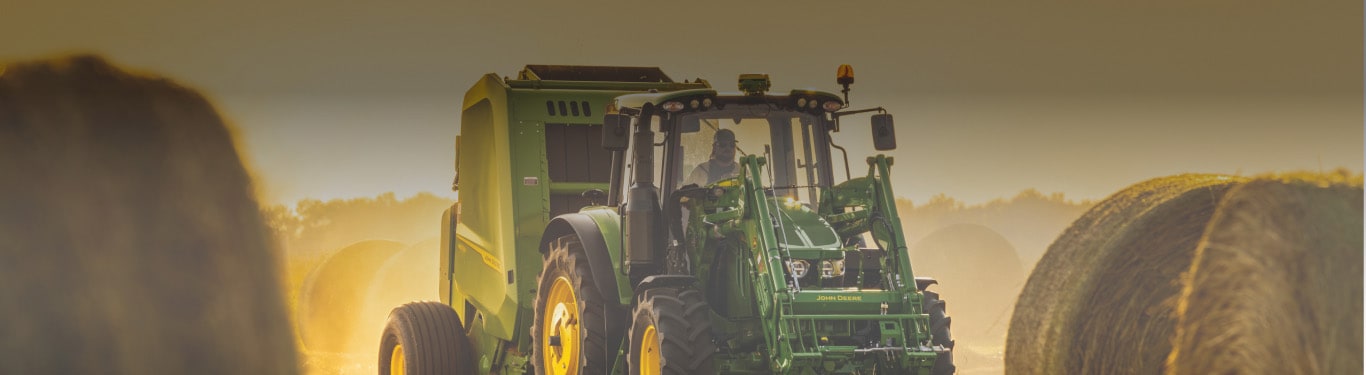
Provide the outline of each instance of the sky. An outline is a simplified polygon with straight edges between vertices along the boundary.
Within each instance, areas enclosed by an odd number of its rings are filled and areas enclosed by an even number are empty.
[[[524,64],[659,66],[675,80],[706,78],[718,89],[731,90],[739,73],[769,73],[775,89],[810,88],[838,91],[833,77],[838,64],[852,64],[858,77],[849,96],[854,107],[883,106],[895,114],[900,147],[893,152],[897,194],[921,203],[940,193],[974,204],[1032,189],[1076,199],[1099,199],[1144,179],[1187,172],[1251,175],[1275,171],[1348,169],[1359,173],[1363,165],[1363,10],[1361,1],[1244,1],[1220,0],[1123,2],[942,0],[866,1],[698,1],[661,3],[596,0],[543,2],[527,1],[110,1],[45,0],[10,3],[0,11],[0,62],[80,52],[97,52],[126,67],[167,75],[204,91],[233,123],[268,202],[289,204],[305,197],[325,199],[370,196],[391,191],[405,197],[425,190],[449,197],[462,93],[486,72],[513,77]]]

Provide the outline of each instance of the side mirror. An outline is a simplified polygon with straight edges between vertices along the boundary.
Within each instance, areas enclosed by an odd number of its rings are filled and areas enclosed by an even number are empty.
[[[883,113],[884,114],[876,114],[871,116],[873,141],[875,149],[881,151],[892,150],[896,148],[896,141],[892,115]]]
[[[601,144],[603,148],[612,151],[623,151],[627,149],[629,142],[631,118],[629,115],[617,114],[605,114],[603,122]]]

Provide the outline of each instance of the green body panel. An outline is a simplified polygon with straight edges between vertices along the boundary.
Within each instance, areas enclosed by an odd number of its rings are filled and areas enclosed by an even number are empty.
[[[781,197],[770,197],[767,206],[778,208],[777,213],[781,221],[782,231],[775,233],[791,252],[798,249],[815,249],[833,252],[842,257],[840,239],[837,234],[822,217],[801,202]],[[795,258],[805,258],[800,255]]]
[[[567,182],[555,182],[553,181],[549,183],[548,191],[553,194],[577,194],[588,190],[595,189],[607,191],[609,184],[601,183]]]
[[[580,213],[589,216],[597,225],[603,237],[607,247],[607,252],[611,259],[617,285],[617,302],[627,307],[631,304],[633,297],[632,287],[622,268],[621,250],[622,246],[621,217],[614,208],[599,206],[590,206],[582,209]]]
[[[462,142],[458,167],[460,180],[466,182],[465,187],[459,191],[461,204],[455,231],[451,270],[453,287],[451,300],[463,300],[473,305],[482,318],[475,322],[487,335],[506,340],[513,336],[518,303],[517,292],[506,283],[506,271],[517,266],[514,249],[512,178],[514,172],[509,167],[513,143],[506,129],[511,114],[499,109],[508,106],[507,88],[496,75],[486,75],[480,79],[465,97],[461,134]],[[464,308],[456,305],[457,312]]]
[[[538,243],[550,218],[551,194],[576,194],[591,189],[607,190],[607,184],[549,180],[545,124],[584,126],[600,125],[607,107],[620,95],[649,90],[667,91],[706,88],[706,83],[571,81],[541,80],[525,71],[521,80],[506,80],[494,74],[483,75],[466,93],[463,106],[457,164],[459,202],[443,215],[441,298],[460,314],[475,344],[482,371],[518,373],[525,370],[530,347],[529,335],[537,278],[543,263]],[[620,224],[614,209],[592,206],[583,212],[594,219],[605,237],[615,267],[620,255]],[[571,114],[548,111],[547,102],[580,104]],[[630,303],[629,283],[619,277],[620,301]]]

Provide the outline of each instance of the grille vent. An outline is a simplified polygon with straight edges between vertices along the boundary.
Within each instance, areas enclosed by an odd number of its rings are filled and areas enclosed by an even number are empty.
[[[592,117],[591,107],[588,101],[560,101],[548,100],[546,103],[547,114],[551,116],[584,117]]]

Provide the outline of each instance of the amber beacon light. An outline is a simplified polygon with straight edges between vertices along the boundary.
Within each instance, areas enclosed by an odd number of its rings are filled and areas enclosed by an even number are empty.
[[[847,64],[842,64],[838,67],[837,74],[837,83],[843,86],[842,91],[844,98],[844,102],[847,107],[849,101],[848,97],[849,89],[849,85],[854,84],[854,73],[852,67]]]

